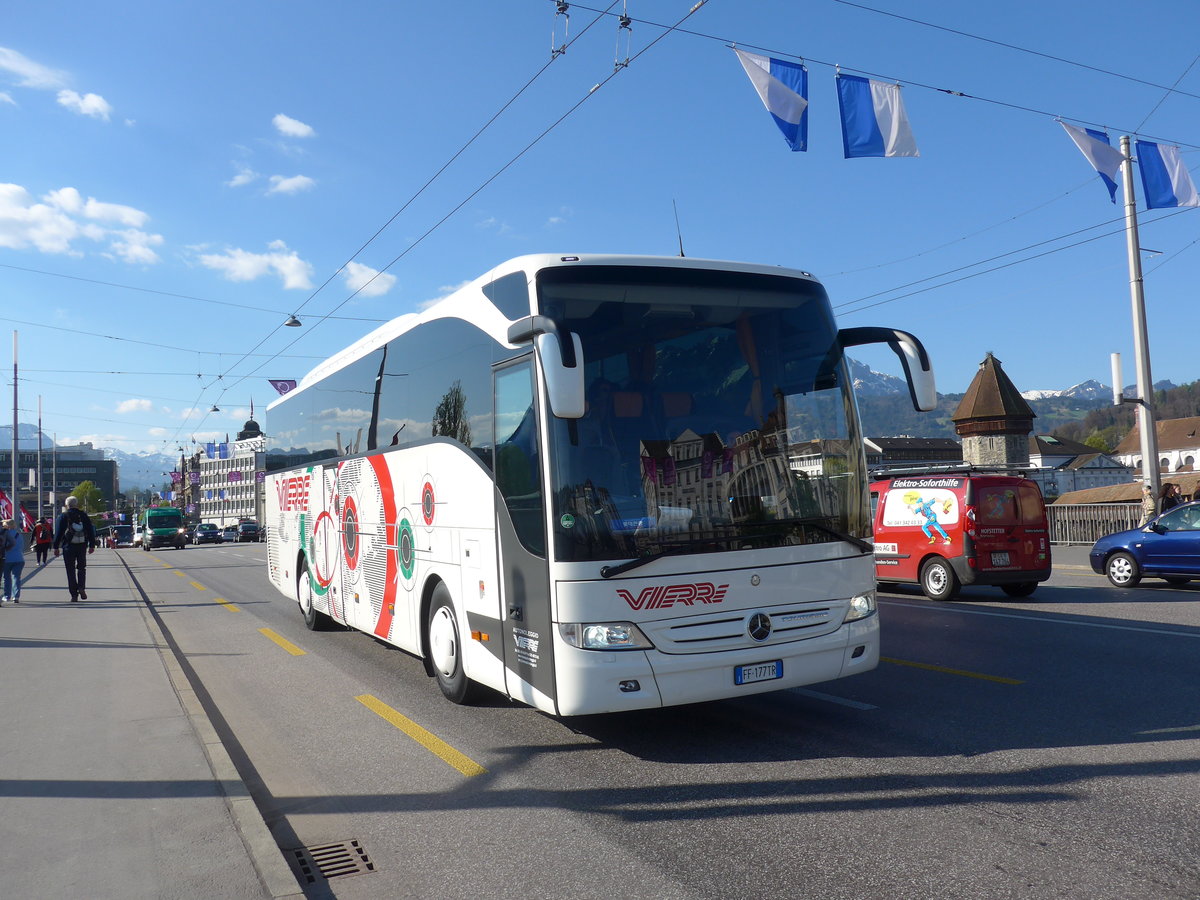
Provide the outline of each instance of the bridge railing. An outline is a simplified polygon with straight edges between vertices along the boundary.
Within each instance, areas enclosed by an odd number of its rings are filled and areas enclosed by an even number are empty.
[[[1141,503],[1109,503],[1105,504],[1051,504],[1047,506],[1051,544],[1093,544],[1100,536],[1138,527],[1142,514]]]

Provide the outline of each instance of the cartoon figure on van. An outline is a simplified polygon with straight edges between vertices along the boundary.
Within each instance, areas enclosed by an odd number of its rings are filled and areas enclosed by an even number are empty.
[[[931,529],[935,529],[941,536],[945,545],[953,542],[937,520],[937,513],[934,508],[937,498],[931,497],[923,499],[918,491],[909,491],[904,496],[904,502],[914,514],[924,518],[924,522],[921,526],[923,532],[929,539],[929,543],[935,543],[936,539],[933,535]],[[949,512],[950,501],[946,500],[942,504],[945,508],[944,512]]]
[[[1010,489],[1001,494],[997,492],[988,492],[985,496],[984,518],[990,520],[1011,520],[1015,514],[1016,493]]]

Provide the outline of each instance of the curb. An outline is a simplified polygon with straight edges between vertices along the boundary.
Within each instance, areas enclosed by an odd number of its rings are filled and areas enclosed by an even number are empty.
[[[255,870],[268,896],[276,900],[305,897],[304,892],[252,798],[165,634],[145,595],[122,557],[121,563],[131,592],[142,599],[139,609],[173,688],[200,744],[216,781],[224,793],[227,807]]]

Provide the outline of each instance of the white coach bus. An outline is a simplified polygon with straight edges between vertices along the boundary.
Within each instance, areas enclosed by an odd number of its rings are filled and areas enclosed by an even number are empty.
[[[790,688],[864,672],[878,665],[879,635],[863,441],[843,349],[856,344],[887,342],[903,361],[914,406],[930,410],[936,401],[932,373],[921,343],[905,332],[874,328],[837,329],[824,288],[808,273],[775,267],[680,258],[531,255],[508,261],[419,314],[400,316],[321,364],[268,408],[266,510],[269,578],[284,595],[297,601],[310,629],[338,621],[417,655],[450,701],[467,703],[482,685],[549,713],[562,716],[675,705]]]

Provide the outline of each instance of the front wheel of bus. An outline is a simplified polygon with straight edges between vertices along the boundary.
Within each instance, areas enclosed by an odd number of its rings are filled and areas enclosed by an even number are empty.
[[[921,587],[926,596],[935,601],[943,601],[952,599],[957,595],[960,585],[958,579],[950,565],[944,559],[937,558],[927,561],[921,570]]]
[[[301,611],[307,628],[312,631],[323,630],[328,626],[328,617],[316,609],[311,582],[306,563],[302,563],[297,581],[297,593]]]
[[[467,704],[476,696],[477,685],[466,677],[463,667],[461,633],[448,589],[440,583],[433,592],[427,626],[427,637],[431,667],[443,695],[452,702],[458,704]]]

